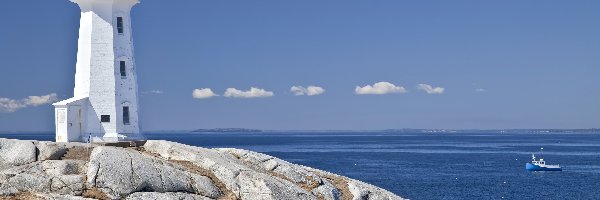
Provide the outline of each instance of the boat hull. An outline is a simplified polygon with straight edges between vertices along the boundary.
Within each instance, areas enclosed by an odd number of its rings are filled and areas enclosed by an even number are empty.
[[[526,170],[531,171],[562,171],[562,168],[556,168],[540,167],[540,166],[529,163],[526,163]]]

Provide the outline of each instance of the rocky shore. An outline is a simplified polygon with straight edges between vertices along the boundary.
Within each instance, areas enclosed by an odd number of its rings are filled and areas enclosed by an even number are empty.
[[[121,147],[96,144],[92,145],[80,143],[58,143],[42,141],[30,141],[6,139],[0,139],[0,199],[54,199],[58,200],[99,199],[154,199],[158,200],[233,199],[287,199],[344,200],[357,199],[364,200],[403,199],[390,192],[363,182],[316,169],[295,164],[264,154],[245,150],[225,148],[210,149],[185,145],[173,142],[151,140],[138,147]]]

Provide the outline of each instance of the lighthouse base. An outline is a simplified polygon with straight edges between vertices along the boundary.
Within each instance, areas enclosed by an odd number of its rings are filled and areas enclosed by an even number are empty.
[[[104,127],[104,122],[101,121],[102,115],[97,114],[93,106],[91,105],[88,97],[82,98],[72,98],[53,104],[55,106],[56,128],[56,142],[96,142],[100,143],[132,141],[143,141],[145,138],[134,123],[128,124],[129,128],[120,128],[117,126],[116,131]],[[115,133],[120,131],[122,133]],[[112,123],[116,123],[114,120]]]
[[[98,143],[113,143],[117,142],[136,141],[144,141],[147,139],[140,134],[114,134],[108,133],[110,134],[106,134],[103,136],[92,136],[91,138],[91,142]]]

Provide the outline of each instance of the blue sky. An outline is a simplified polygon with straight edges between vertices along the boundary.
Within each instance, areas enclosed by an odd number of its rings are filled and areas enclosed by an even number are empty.
[[[280,1],[272,0],[250,1],[146,1],[134,7],[132,13],[140,96],[142,128],[146,130],[162,130],[231,127],[270,129],[378,129],[401,128],[600,128],[600,1],[400,1],[392,0],[370,1]],[[0,112],[0,130],[50,131],[54,129],[53,107],[39,102],[45,95],[55,93],[58,100],[73,96],[73,90],[80,8],[66,0],[54,1],[0,1],[0,107],[4,103],[4,111]],[[274,93],[268,98],[233,98],[224,96],[226,88],[236,88],[241,94],[252,87]],[[355,88],[389,81],[393,93],[377,95],[358,95]],[[323,88],[325,92],[318,95],[295,96],[290,87],[311,85]],[[208,87],[219,96],[203,99],[192,98],[192,91]],[[432,95],[417,88],[420,83],[445,89]],[[8,110],[6,101],[19,105],[18,109]],[[42,96],[40,100],[27,96]]]

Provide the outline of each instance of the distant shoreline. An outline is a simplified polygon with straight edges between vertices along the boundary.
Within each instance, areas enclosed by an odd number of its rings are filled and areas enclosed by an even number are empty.
[[[425,133],[423,134],[432,133],[488,133],[507,134],[516,133],[525,134],[529,133],[533,134],[542,133],[600,133],[600,129],[596,128],[586,129],[393,129],[371,130],[266,130],[256,129],[234,128],[218,128],[214,129],[199,129],[191,131],[187,130],[169,130],[143,131],[147,133]]]
[[[235,128],[216,128],[214,129],[199,129],[191,131],[192,132],[196,132],[194,133],[200,132],[204,133],[209,132],[213,133],[214,132],[225,132],[223,133],[234,132],[238,133],[241,132],[250,132],[254,133],[259,132],[263,132],[262,130],[256,129]]]

